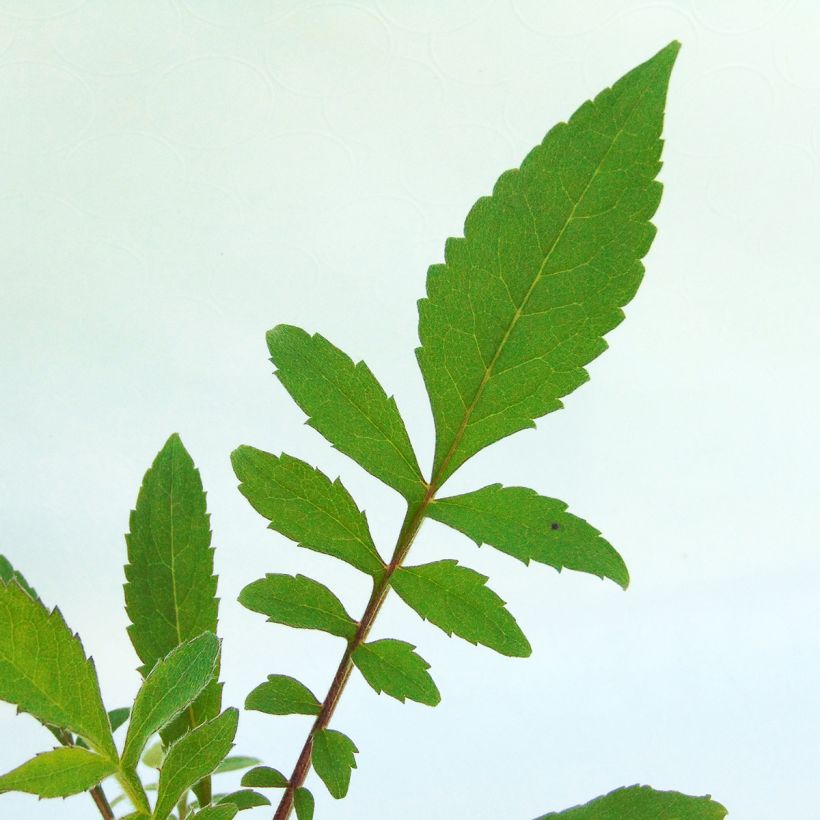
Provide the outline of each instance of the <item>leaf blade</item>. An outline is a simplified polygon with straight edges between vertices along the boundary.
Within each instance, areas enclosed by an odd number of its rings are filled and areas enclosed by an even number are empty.
[[[245,703],[245,709],[257,711],[273,715],[289,715],[293,714],[308,715],[318,715],[321,708],[321,704],[312,692],[299,681],[291,677],[283,675],[269,675],[266,681],[255,688],[247,697]]]
[[[415,646],[405,642],[391,639],[385,639],[361,644],[353,653],[352,660],[370,686],[378,693],[384,692],[403,703],[407,698],[429,706],[435,706],[440,702],[441,696],[432,678],[427,671],[431,667],[421,657],[414,652]]]
[[[286,325],[280,325],[268,332],[267,341],[278,379],[309,418],[307,423],[321,434],[337,449],[350,457],[366,470],[411,501],[424,494],[425,484],[405,426],[393,397],[389,397],[364,362],[357,363],[319,334],[310,335],[300,328]]]
[[[315,808],[315,800],[310,790],[304,787],[299,787],[294,794],[294,807],[296,814],[298,820],[313,820]]]
[[[135,699],[121,760],[124,768],[135,769],[144,748],[151,736],[163,729],[178,715],[191,705],[213,678],[220,647],[218,638],[212,633],[207,632],[180,645],[158,662],[147,676]]]
[[[549,813],[537,819],[540,820],[562,817],[568,820],[616,820],[627,817],[637,820],[654,820],[660,817],[690,820],[722,820],[728,813],[725,807],[708,797],[694,797],[673,791],[657,791],[648,786],[636,785],[617,789],[588,803],[562,811]]]
[[[219,797],[217,801],[217,805],[224,805],[231,804],[236,806],[239,811],[242,811],[265,805],[270,805],[270,800],[265,796],[251,789],[242,789]]]
[[[365,514],[359,509],[339,479],[332,481],[320,471],[300,460],[283,453],[280,457],[248,446],[241,446],[231,456],[234,471],[241,483],[239,489],[254,509],[270,522],[269,527],[284,535],[303,547],[335,557],[374,577],[381,576],[384,566],[373,541]]]
[[[103,705],[93,659],[87,658],[78,636],[71,632],[57,608],[50,612],[31,596],[15,581],[9,584],[0,581],[0,699],[11,703],[44,723],[66,729],[84,738],[92,749],[113,762],[118,759],[108,716]]]
[[[549,565],[559,570],[566,568],[610,579],[625,589],[630,581],[627,568],[618,552],[587,522],[569,513],[565,502],[542,496],[525,487],[506,487],[496,483],[470,493],[435,500],[426,511],[429,517],[460,531],[480,546],[486,543],[528,564],[530,560]]]
[[[174,743],[167,752],[160,773],[157,803],[152,817],[156,820],[164,820],[171,812],[184,792],[212,773],[232,748],[238,722],[238,710],[229,708],[215,718],[195,728]]]
[[[11,791],[25,792],[36,795],[41,798],[67,797],[93,788],[117,769],[114,762],[94,752],[78,747],[59,747],[48,752],[42,753],[6,774],[0,776],[0,793]]]
[[[560,399],[587,381],[586,365],[607,347],[602,338],[624,318],[622,308],[633,296],[644,273],[640,260],[648,250],[655,232],[650,220],[660,200],[661,185],[654,180],[660,167],[661,133],[667,85],[679,44],[671,44],[579,109],[566,124],[555,126],[517,169],[503,174],[490,196],[478,200],[465,221],[464,238],[447,240],[444,263],[429,268],[426,298],[419,302],[420,347],[417,356],[431,402],[436,430],[433,482],[438,487],[465,461],[487,445],[534,424],[535,419],[562,407]]]
[[[248,609],[266,615],[269,621],[297,628],[321,630],[348,640],[356,634],[356,624],[348,614],[339,600],[327,587],[303,575],[267,574],[264,578],[247,585],[240,593],[239,602]]]
[[[288,784],[288,780],[279,770],[266,766],[258,766],[243,775],[240,784],[244,787],[271,788],[286,788]]]
[[[171,434],[144,477],[130,521],[130,531],[126,536],[128,562],[126,566],[125,603],[130,622],[128,633],[140,661],[143,677],[176,647],[206,632],[217,634],[218,616],[217,579],[213,571],[213,550],[205,493],[199,472],[178,434]],[[218,715],[221,707],[221,685],[217,680],[219,672],[217,664],[213,680],[184,715],[163,730],[163,739],[167,745],[182,735],[187,728],[196,726]]]
[[[509,657],[528,657],[531,653],[530,644],[500,597],[485,585],[488,578],[452,560],[443,560],[423,565],[397,568],[392,579],[392,585],[399,596],[424,619],[428,620],[449,635],[455,634],[473,644],[481,644]]]
[[[311,760],[315,771],[335,799],[341,799],[345,797],[348,791],[352,770],[356,768],[355,754],[359,751],[354,743],[343,733],[330,729],[323,729],[314,735]]]

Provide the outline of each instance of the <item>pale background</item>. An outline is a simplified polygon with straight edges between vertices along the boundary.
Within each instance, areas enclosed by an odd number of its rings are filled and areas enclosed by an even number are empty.
[[[741,819],[820,818],[820,546],[817,539],[819,282],[820,10],[815,2],[696,0],[685,2],[390,1],[296,2],[1,0],[0,10],[0,156],[2,295],[0,302],[0,547],[80,634],[97,661],[107,705],[129,703],[139,683],[122,603],[123,535],[143,472],[170,432],[179,431],[203,472],[217,545],[227,704],[237,704],[269,671],[296,675],[322,694],[343,649],[338,639],[269,625],[234,602],[241,587],[267,571],[304,571],[330,584],[355,614],[362,610],[367,586],[354,569],[295,547],[269,531],[236,491],[227,455],[240,442],[293,453],[343,478],[368,514],[380,547],[389,552],[403,509],[398,497],[322,441],[271,375],[263,332],[283,320],[320,331],[356,358],[365,358],[400,405],[426,468],[432,449],[432,423],[413,353],[425,273],[474,202],[560,118],[675,37],[684,42],[669,94],[664,199],[644,285],[584,387],[557,413],[473,460],[451,485],[454,491],[501,480],[557,496],[604,531],[626,558],[634,583],[627,593],[591,577],[520,564],[428,523],[412,556],[419,561],[451,556],[487,573],[532,640],[533,658],[516,662],[450,639],[392,599],[375,632],[418,643],[444,695],[436,710],[377,697],[355,676],[334,721],[362,750],[348,799],[335,803],[312,775],[318,819],[524,820],[635,781],[717,796]],[[237,750],[289,772],[309,720],[248,714],[241,721]],[[51,744],[47,732],[5,705],[0,710],[0,769],[9,769]],[[93,818],[93,805],[82,795],[62,803],[0,797],[2,818]]]

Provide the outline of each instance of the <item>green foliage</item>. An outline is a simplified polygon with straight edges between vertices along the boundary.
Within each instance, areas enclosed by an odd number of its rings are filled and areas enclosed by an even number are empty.
[[[298,820],[313,820],[315,808],[315,800],[311,791],[304,787],[301,787],[296,790],[294,797],[294,806]]]
[[[312,755],[312,762],[316,772],[334,798],[340,799],[346,796],[349,786],[352,769],[356,768],[355,754],[359,751],[354,743],[343,733],[329,729],[323,729],[316,733],[313,740]]]
[[[142,665],[141,672],[146,675],[160,659],[185,642],[206,632],[216,634],[218,613],[217,580],[213,572],[213,551],[205,494],[199,473],[178,435],[172,434],[146,473],[130,521],[130,532],[126,537],[129,562],[125,570],[127,582],[124,588],[127,613],[131,622],[128,632]],[[163,738],[167,745],[182,735],[184,731],[216,716],[221,709],[221,686],[217,681],[218,663],[214,671],[214,679],[180,720],[163,730]]]
[[[269,675],[267,681],[256,687],[247,697],[245,703],[245,708],[273,715],[288,715],[292,714],[307,715],[317,715],[320,710],[320,703],[312,692],[305,686],[294,678],[282,675]]]
[[[193,729],[172,745],[165,756],[160,775],[157,804],[152,816],[156,820],[165,820],[184,793],[203,778],[213,773],[232,748],[238,721],[237,709],[227,709],[221,715]]]
[[[134,702],[122,756],[122,765],[126,768],[135,768],[142,752],[151,736],[166,726],[175,717],[190,705],[212,679],[219,652],[219,641],[213,633],[204,633],[197,638],[190,640],[170,652],[167,657],[159,661],[147,676]]]
[[[91,789],[116,770],[116,764],[94,752],[76,747],[61,747],[41,754],[10,772],[0,777],[0,792],[16,791],[34,794],[42,798],[66,797]]]
[[[426,661],[414,652],[415,647],[407,642],[391,639],[385,639],[374,642],[363,643],[356,648],[352,656],[352,660],[367,681],[377,693],[383,692],[403,702],[407,699],[431,706],[437,705],[440,701],[440,694],[432,678],[427,671],[430,667]]]
[[[80,639],[70,631],[58,609],[50,611],[32,597],[15,581],[10,583],[0,582],[0,699],[9,702],[43,722],[81,736],[92,749],[111,761],[118,761],[108,717],[102,702],[94,662],[86,657]]]
[[[233,803],[228,803],[215,806],[207,807],[189,816],[192,818],[197,818],[197,820],[233,820],[240,809]]]
[[[629,581],[628,571],[621,557],[599,532],[584,521],[567,512],[567,505],[560,501],[542,496],[525,487],[505,487],[495,484],[467,494],[437,500],[429,506],[429,517],[453,527],[469,537],[478,545],[489,544],[527,564],[533,560],[559,569],[565,568],[589,573],[613,580],[626,589]]]
[[[473,644],[481,644],[509,657],[528,657],[531,653],[530,644],[499,596],[486,586],[487,577],[460,565],[455,560],[442,560],[430,564],[397,568],[391,584],[399,596],[423,618],[436,625],[449,635],[454,634]]]
[[[239,812],[261,806],[270,805],[270,800],[262,794],[250,789],[242,789],[229,794],[216,797],[217,805],[231,804],[236,806]]]
[[[241,784],[244,787],[271,788],[285,788],[288,784],[287,778],[279,771],[270,767],[264,766],[259,766],[249,771],[242,777]]]
[[[5,556],[0,554],[0,582],[10,583],[15,580],[34,600],[40,601],[40,599],[34,588],[30,586],[22,574],[14,568],[10,562]]]
[[[240,490],[258,512],[270,521],[270,527],[303,546],[338,558],[373,576],[380,576],[384,567],[372,539],[366,518],[339,480],[332,481],[320,471],[297,459],[284,454],[280,457],[249,447],[240,447],[231,455],[234,470],[241,483]]]
[[[364,362],[354,363],[347,355],[318,334],[310,335],[297,327],[280,325],[267,333],[268,345],[277,376],[299,406],[309,417],[308,423],[323,435],[334,447],[352,458],[366,470],[411,501],[422,497],[426,487],[403,421],[393,398],[388,396]]]
[[[264,579],[260,579],[246,586],[240,594],[239,601],[248,609],[266,615],[269,621],[297,628],[320,630],[349,640],[355,635],[356,625],[336,596],[325,586],[302,575],[292,576],[277,574],[267,574]]]
[[[647,786],[634,786],[617,789],[586,804],[565,810],[544,815],[540,820],[560,817],[569,820],[621,820],[626,817],[632,820],[656,820],[660,818],[667,820],[720,820],[728,814],[727,809],[709,797],[692,797],[673,791],[657,791]]]
[[[230,756],[224,759],[215,770],[214,774],[225,773],[244,770],[253,766],[261,762],[257,758],[246,756]]]
[[[662,122],[668,79],[679,48],[674,42],[579,109],[566,124],[558,124],[526,158],[519,169],[502,174],[489,197],[480,198],[466,218],[464,238],[447,240],[444,263],[429,268],[426,298],[419,303],[419,362],[430,398],[437,431],[433,480],[438,487],[465,461],[486,446],[517,431],[534,426],[535,419],[562,407],[560,399],[589,379],[584,367],[607,348],[602,337],[623,320],[622,307],[632,299],[644,273],[640,259],[647,253],[656,231],[649,221],[660,203],[661,185],[654,180],[660,168]]]

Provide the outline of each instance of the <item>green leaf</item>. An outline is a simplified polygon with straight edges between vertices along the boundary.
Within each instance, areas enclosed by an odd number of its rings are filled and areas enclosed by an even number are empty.
[[[91,789],[117,769],[115,763],[91,751],[76,747],[61,747],[39,755],[10,772],[0,777],[0,793],[12,791],[31,793],[43,798],[67,797]]]
[[[604,796],[597,798],[586,804],[565,810],[544,815],[540,820],[556,817],[568,818],[566,820],[620,820],[625,817],[634,820],[656,820],[661,817],[670,820],[720,820],[726,816],[728,812],[722,805],[711,800],[710,796],[692,797],[673,791],[657,791],[647,786],[635,786],[620,788]]]
[[[270,767],[264,766],[259,766],[246,773],[241,780],[241,785],[245,787],[272,788],[286,788],[288,784],[287,778],[279,771]]]
[[[79,638],[69,630],[59,610],[49,611],[31,596],[17,583],[0,582],[0,699],[9,702],[43,722],[65,729],[84,738],[90,747],[112,761],[118,760],[107,713],[103,706],[93,659],[87,659]]]
[[[323,729],[316,734],[313,740],[312,754],[311,761],[316,772],[334,798],[340,799],[346,796],[349,786],[352,769],[356,768],[355,755],[358,751],[354,743],[344,734],[335,730]]]
[[[207,807],[189,816],[192,818],[197,818],[197,820],[233,820],[240,809],[232,802],[227,804]]]
[[[267,574],[264,579],[260,579],[246,586],[240,593],[239,602],[248,609],[266,615],[269,621],[297,628],[321,630],[346,639],[352,638],[356,632],[356,624],[335,595],[323,585],[302,575],[292,576],[280,574]]]
[[[484,447],[519,430],[534,427],[534,420],[563,406],[560,399],[588,380],[584,367],[607,348],[603,337],[623,320],[622,308],[634,296],[643,275],[642,257],[647,253],[656,231],[650,221],[660,201],[662,186],[655,179],[660,167],[661,133],[668,80],[679,46],[675,41],[582,107],[567,122],[554,127],[523,161],[520,169],[505,172],[495,185],[492,196],[481,198],[467,215],[463,238],[447,240],[444,264],[433,265],[428,271],[427,298],[419,302],[421,348],[416,352],[433,409],[436,431],[433,483],[439,487],[461,464]]]
[[[567,505],[561,501],[539,495],[532,490],[521,487],[505,487],[495,484],[470,493],[437,500],[428,507],[427,515],[458,530],[470,538],[479,546],[486,543],[528,564],[532,560],[549,565],[559,570],[564,568],[585,572],[615,581],[624,588],[628,587],[629,575],[622,558],[612,546],[587,522],[567,512]]]
[[[122,766],[127,769],[134,769],[148,740],[191,704],[213,678],[220,647],[218,638],[212,633],[206,632],[174,649],[162,660],[158,661],[146,678],[135,700],[122,755]]]
[[[108,712],[109,719],[111,726],[112,732],[114,732],[123,725],[128,719],[130,715],[130,707],[121,707]]]
[[[270,521],[270,527],[304,547],[341,559],[365,573],[377,577],[381,575],[384,565],[373,542],[365,515],[359,509],[339,479],[332,481],[318,469],[286,454],[281,457],[244,445],[232,453],[233,468],[241,483],[240,490],[257,512]]]
[[[245,703],[245,709],[258,711],[274,715],[289,715],[293,714],[310,715],[318,715],[321,707],[320,703],[312,692],[305,686],[294,678],[282,675],[269,675],[267,681],[256,687],[247,697]]]
[[[41,601],[34,588],[30,586],[23,575],[12,566],[8,559],[4,556],[0,554],[0,581],[8,583],[15,580],[35,601]]]
[[[223,796],[218,799],[218,804],[233,804],[241,811],[265,805],[270,805],[270,800],[265,796],[257,792],[250,789],[243,789]]]
[[[389,397],[364,362],[355,363],[344,353],[318,334],[311,336],[302,329],[286,325],[280,325],[268,332],[267,341],[277,376],[299,406],[309,417],[308,424],[322,434],[334,447],[352,458],[366,470],[411,501],[423,497],[426,487],[404,424],[393,397]]]
[[[146,750],[142,757],[142,763],[150,768],[160,769],[165,755],[165,750],[162,741],[157,741]]]
[[[352,660],[367,681],[377,693],[384,692],[402,702],[407,698],[432,707],[440,702],[441,696],[432,678],[427,671],[430,667],[426,661],[414,652],[414,646],[401,640],[385,639],[362,644],[353,653]]]
[[[473,644],[482,644],[502,654],[513,657],[528,657],[531,653],[530,644],[499,596],[486,586],[487,577],[460,565],[454,560],[443,560],[425,565],[398,568],[392,578],[393,587],[400,597],[424,619],[436,625],[449,635],[455,634]]]
[[[169,748],[161,769],[157,803],[153,816],[156,820],[164,820],[172,810],[184,792],[212,773],[226,756],[232,747],[238,721],[238,710],[230,708],[214,719],[195,728],[178,740]]]
[[[214,774],[224,773],[242,770],[254,766],[260,762],[257,758],[246,756],[229,756],[215,769]]]
[[[294,795],[294,804],[297,820],[313,820],[315,808],[315,801],[311,792],[305,787],[298,788]]]

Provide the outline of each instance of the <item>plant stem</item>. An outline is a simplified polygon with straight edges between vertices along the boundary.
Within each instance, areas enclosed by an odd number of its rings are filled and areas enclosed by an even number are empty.
[[[101,785],[99,785],[89,790],[89,793],[104,820],[114,820],[115,816]]]
[[[275,814],[273,820],[288,820],[293,809],[295,793],[303,784],[310,769],[312,748],[315,736],[328,725],[352,671],[352,658],[355,651],[366,639],[389,591],[391,578],[396,569],[401,566],[419,530],[427,509],[435,494],[436,487],[431,484],[420,502],[409,506],[399,533],[393,555],[382,576],[377,580],[356,632],[348,644],[318,715],[307,737],[292,774]]]

